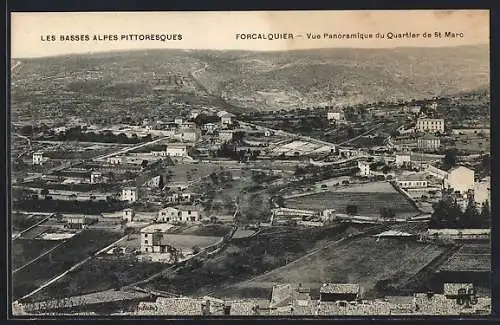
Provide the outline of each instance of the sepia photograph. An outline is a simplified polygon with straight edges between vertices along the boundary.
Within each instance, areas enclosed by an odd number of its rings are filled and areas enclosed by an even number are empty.
[[[489,10],[384,10],[328,11],[14,12],[10,14],[10,246],[10,302],[12,318],[112,316],[177,318],[190,317],[327,318],[381,316],[406,317],[439,316],[491,316],[491,279],[490,16]]]

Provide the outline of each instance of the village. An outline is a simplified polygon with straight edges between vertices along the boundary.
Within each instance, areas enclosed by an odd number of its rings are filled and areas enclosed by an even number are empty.
[[[163,268],[173,269],[221,255],[235,241],[251,240],[264,234],[283,229],[300,234],[306,229],[332,229],[341,225],[360,227],[357,234],[343,235],[342,240],[349,241],[358,238],[420,243],[451,243],[457,247],[436,253],[435,259],[443,259],[439,274],[449,272],[464,288],[489,282],[486,270],[490,230],[489,126],[446,120],[435,99],[419,104],[403,104],[389,108],[364,107],[356,110],[334,106],[301,110],[279,115],[232,114],[213,107],[195,107],[179,104],[180,115],[166,122],[146,118],[135,125],[116,125],[109,127],[81,124],[41,128],[29,141],[28,151],[21,153],[15,162],[29,172],[13,172],[13,247],[22,249],[13,255],[14,299],[29,304],[53,299],[78,271],[93,263],[142,265],[139,275],[129,274],[123,269],[119,287],[134,288],[146,278],[155,277]],[[271,292],[286,291],[286,296],[257,304],[245,301],[232,303],[230,315],[240,308],[270,315],[311,314],[361,314],[374,307],[381,314],[392,313],[393,307],[386,299],[353,304],[359,297],[359,283],[326,285],[351,295],[347,303],[330,303],[322,286],[322,291],[319,301],[292,297],[306,295],[287,284],[276,284]],[[449,282],[438,282],[442,293],[412,293],[407,313],[425,313],[434,308],[444,308],[443,313],[457,313],[463,309],[453,302],[459,293],[448,293]],[[137,312],[153,309],[163,314],[176,314],[174,306],[184,302],[193,305],[193,314],[201,314],[220,304],[198,298],[165,298],[161,293],[156,303],[139,302]],[[488,299],[481,290],[467,291],[485,309]],[[34,269],[50,265],[52,270],[37,278],[29,277]],[[77,285],[65,295],[90,294]],[[480,262],[452,263],[467,257]],[[467,249],[481,253],[460,254]],[[465,270],[459,265],[477,265]],[[148,297],[156,290],[149,288]]]

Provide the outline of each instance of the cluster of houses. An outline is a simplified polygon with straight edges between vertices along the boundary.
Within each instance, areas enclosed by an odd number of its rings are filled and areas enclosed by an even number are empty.
[[[177,297],[173,298],[159,297],[154,301],[143,301],[138,304],[136,310],[130,315],[152,315],[177,316],[181,315],[190,316],[198,315],[203,316],[312,316],[369,315],[373,316],[406,315],[488,315],[491,311],[491,298],[478,296],[473,285],[469,283],[444,283],[443,293],[417,293],[412,296],[387,296],[383,298],[371,299],[363,299],[361,285],[348,283],[324,283],[319,289],[313,290],[300,284],[296,285],[288,284],[277,284],[273,286],[270,299],[259,298],[235,299],[222,299],[209,296],[196,298],[186,297]]]

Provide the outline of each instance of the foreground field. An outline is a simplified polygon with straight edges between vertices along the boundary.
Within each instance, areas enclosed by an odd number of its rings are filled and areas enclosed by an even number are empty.
[[[293,263],[276,269],[268,273],[248,281],[241,282],[219,292],[218,296],[243,296],[248,292],[270,292],[273,285],[281,283],[300,283],[313,289],[319,289],[323,282],[352,283],[358,283],[363,289],[363,297],[372,297],[385,294],[384,289],[380,284],[389,285],[403,283],[445,250],[440,247],[430,244],[421,244],[414,242],[406,242],[395,239],[387,239],[377,240],[371,237],[363,237],[321,250],[311,255],[305,257]]]
[[[12,278],[13,292],[13,298],[17,299],[34,290],[42,284],[65,271],[77,263],[120,238],[122,234],[115,232],[111,232],[103,230],[86,230],[72,238],[55,250],[14,274]]]
[[[359,192],[354,191],[344,192],[336,191],[338,192],[325,192],[287,199],[284,206],[291,208],[306,209],[334,209],[340,213],[345,213],[347,205],[356,205],[358,209],[358,214],[364,216],[380,216],[380,208],[391,208],[394,212],[396,216],[402,217],[415,215],[418,212],[403,196],[396,192]]]
[[[12,269],[15,270],[43,254],[56,246],[61,243],[57,241],[46,240],[26,239],[17,239],[12,242],[11,250],[12,254],[11,256],[12,260]]]

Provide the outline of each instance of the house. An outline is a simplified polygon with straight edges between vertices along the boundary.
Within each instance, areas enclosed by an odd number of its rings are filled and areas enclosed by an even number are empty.
[[[86,216],[78,215],[73,215],[69,216],[66,216],[65,219],[66,224],[65,225],[66,228],[75,229],[84,229],[88,227],[88,225],[94,224],[94,223],[98,222],[98,218],[95,217],[91,218]]]
[[[32,157],[33,163],[33,165],[42,165],[44,161],[43,152],[39,151],[35,152],[34,152]]]
[[[167,202],[174,203],[172,202],[183,203],[188,203],[192,202],[194,195],[193,193],[187,192],[185,193],[173,193],[166,198]]]
[[[222,130],[219,132],[219,136],[218,136],[220,140],[225,142],[230,141],[233,139],[233,131],[229,130]]]
[[[201,135],[201,131],[196,128],[179,128],[181,129],[177,130],[174,136],[176,139],[182,142],[196,142],[200,139]]]
[[[196,123],[194,122],[182,122],[179,127],[185,129],[195,129],[196,127]]]
[[[338,110],[336,111],[331,111],[327,112],[327,119],[330,121],[339,121],[344,119],[344,113],[342,110]]]
[[[428,185],[428,181],[426,180],[426,176],[423,174],[412,174],[398,179],[398,183],[401,188],[406,189],[426,188]]]
[[[444,283],[443,288],[443,294],[449,299],[457,299],[459,296],[460,292],[462,292],[465,294],[470,293],[468,294],[475,292],[474,287],[472,283]]]
[[[129,222],[133,221],[134,217],[135,217],[135,213],[133,209],[129,208],[125,209],[124,208],[122,218],[123,220],[127,220]]]
[[[114,156],[116,157],[109,157],[107,158],[107,162],[111,165],[119,165],[123,163],[124,159],[123,157],[118,157]]]
[[[474,197],[475,203],[479,206],[486,202],[490,202],[490,198],[491,178],[487,177],[474,184]]]
[[[186,156],[188,152],[187,147],[186,145],[182,144],[168,144],[166,150],[166,155],[169,156],[175,156],[177,157],[182,156]]]
[[[444,180],[444,187],[447,188],[452,189],[461,193],[461,194],[465,194],[470,190],[474,189],[475,182],[474,175],[474,171],[466,167],[462,166],[458,166],[448,171],[447,175]]]
[[[265,129],[264,136],[267,137],[274,135],[274,131],[266,130]]]
[[[422,137],[417,139],[417,147],[424,150],[435,150],[439,149],[440,145],[441,145],[440,140],[438,137],[426,136],[428,137]]]
[[[328,283],[324,283],[320,289],[320,301],[353,301],[358,299],[360,291],[360,286],[357,284],[342,284]]]
[[[175,124],[180,125],[183,123],[183,118],[181,117],[176,117],[174,120],[174,122]]]
[[[214,123],[207,123],[202,126],[203,130],[204,130],[208,133],[211,133],[215,131],[218,127],[218,125]]]
[[[396,166],[400,167],[411,163],[411,155],[407,153],[400,153],[395,155],[395,162]]]
[[[223,126],[227,126],[232,124],[232,116],[228,113],[221,116],[220,117],[221,125]]]
[[[416,126],[416,130],[422,132],[434,132],[432,133],[438,132],[443,133],[444,131],[444,119],[438,119],[422,118],[418,118],[417,121]]]
[[[91,184],[95,184],[100,183],[103,181],[103,177],[102,172],[96,171],[92,171],[91,174],[91,178],[90,180]]]
[[[358,161],[359,175],[362,176],[369,176],[370,174],[370,163],[363,161]]]
[[[164,239],[168,230],[172,227],[172,225],[163,223],[165,224],[154,224],[146,227],[140,230],[141,238],[141,252],[146,253],[168,253],[168,245]]]
[[[148,181],[146,182],[146,186],[151,187],[155,187],[153,188],[159,187],[162,176],[160,175],[156,175],[158,176],[153,177]]]
[[[152,156],[157,157],[166,157],[167,155],[167,151],[165,150],[161,151],[151,151]]]
[[[137,188],[133,187],[129,187],[122,189],[121,200],[124,201],[132,202],[136,202],[138,198],[138,192]]]
[[[200,210],[196,207],[192,206],[178,206],[176,207],[168,207],[160,210],[158,216],[157,221],[171,223],[186,223],[197,222],[201,220],[201,214]]]

